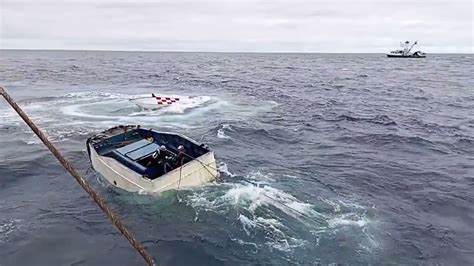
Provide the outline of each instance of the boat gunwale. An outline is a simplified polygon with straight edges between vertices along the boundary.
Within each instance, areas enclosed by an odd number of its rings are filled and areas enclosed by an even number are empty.
[[[113,160],[116,163],[126,172],[134,173],[132,174],[143,182],[143,180],[152,186],[167,176],[173,175],[185,168],[194,164],[199,169],[204,169],[216,178],[219,176],[214,155],[214,151],[205,145],[198,142],[180,133],[165,131],[161,131],[151,128],[143,128],[136,125],[124,125],[108,129],[95,134],[87,139],[87,149],[89,154],[89,158],[92,162],[92,155],[104,166],[111,170],[116,175],[124,180],[126,180],[131,184],[137,188],[145,191],[158,192],[176,183],[177,181],[170,182],[159,188],[149,190],[125,175],[115,170],[105,159],[105,158]],[[122,135],[128,132],[134,131],[140,133],[140,129],[144,131],[151,131],[155,134],[173,136],[184,140],[205,150],[204,152],[197,157],[192,157],[186,154],[191,160],[180,166],[175,168],[170,171],[152,179],[145,177],[142,173],[138,172],[133,169],[128,167],[114,157],[106,156],[99,152],[100,147],[94,147],[98,144],[108,139]],[[189,173],[185,172],[183,180],[187,179],[193,173],[200,170],[194,170]],[[204,162],[202,161],[205,156],[211,156],[212,160]],[[139,138],[127,145],[131,144],[144,139],[141,133]],[[94,150],[94,154],[91,154],[90,150],[91,146]],[[114,147],[111,151],[119,149]],[[175,148],[172,148],[173,152],[175,152]]]
[[[114,158],[106,157],[114,161],[127,172],[131,172],[146,182],[153,186],[153,184],[160,182],[159,178],[160,179],[164,177],[173,175],[175,171],[183,171],[180,169],[190,165],[192,163],[199,163],[202,165],[201,169],[204,168],[208,171],[210,171],[209,168],[216,171],[216,178],[219,174],[217,168],[212,169],[213,167],[209,165],[216,162],[213,155],[213,162],[205,163],[198,159],[214,151],[210,151],[188,162],[180,167],[174,169],[154,179],[150,179],[140,174],[125,166]],[[166,184],[158,188],[150,190],[140,185],[136,182],[120,173],[108,164],[103,158],[107,156],[99,155],[94,148],[94,154],[90,154],[90,159],[93,155],[101,164],[109,169],[113,172],[118,176],[126,180],[138,188],[142,191],[153,193],[158,193],[165,190],[163,189],[191,177],[193,173],[199,171],[199,170],[190,171],[189,173],[185,173],[182,177],[180,174],[181,181],[174,181]],[[100,174],[107,180],[109,179],[101,173],[97,172]],[[119,186],[113,186],[119,188],[123,190],[127,190]]]

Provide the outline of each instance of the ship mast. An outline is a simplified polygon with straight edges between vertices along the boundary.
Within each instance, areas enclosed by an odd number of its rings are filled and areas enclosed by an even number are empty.
[[[404,56],[408,54],[408,52],[409,48],[408,50],[409,41],[405,41],[403,44],[401,43],[403,54]]]
[[[417,41],[415,41],[408,50],[406,54],[408,55],[411,50],[417,43]]]

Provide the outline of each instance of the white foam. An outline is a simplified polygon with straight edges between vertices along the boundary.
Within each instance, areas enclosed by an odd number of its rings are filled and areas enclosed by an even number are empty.
[[[346,203],[336,199],[327,199],[320,196],[317,200],[332,207],[331,209],[323,208],[323,212],[316,211],[313,204],[301,201],[288,193],[272,186],[271,175],[257,171],[248,175],[246,179],[254,181],[250,183],[225,183],[208,191],[189,195],[186,200],[197,210],[202,209],[227,215],[231,212],[238,211],[236,219],[244,232],[249,237],[260,237],[263,233],[265,245],[282,252],[293,252],[295,248],[307,246],[311,242],[311,246],[317,246],[325,234],[335,234],[342,229],[359,230],[365,237],[360,242],[361,247],[370,249],[378,246],[376,242],[367,230],[371,220],[367,218],[363,207],[354,203]],[[275,209],[300,221],[296,227],[302,226],[314,236],[312,240],[302,239],[293,231],[295,226],[294,221],[290,224],[283,223],[283,221],[292,221],[285,218],[280,219],[281,215]],[[219,169],[223,172],[228,171],[226,163],[222,163]]]
[[[231,237],[231,240],[238,243],[238,244],[243,245],[248,245],[252,246],[256,249],[260,248],[259,247],[259,245],[255,243],[249,242],[244,241],[240,239]]]
[[[248,218],[247,216],[240,214],[238,218],[238,219],[243,226],[244,231],[248,234],[246,235],[251,235],[251,231],[250,230],[256,227],[256,222]]]
[[[296,211],[300,213],[309,214],[314,214],[313,205],[306,203],[296,201],[292,201],[286,204],[286,206],[292,210]]]
[[[0,109],[0,122],[1,124],[10,125],[15,124],[13,125],[18,125],[21,120],[21,118],[11,109],[2,109],[4,108]]]
[[[331,206],[336,213],[341,211],[341,205],[329,199],[324,198],[322,197],[318,197],[318,201],[319,200]]]
[[[218,129],[217,133],[217,137],[221,139],[230,139],[230,137],[226,135],[223,129],[221,128],[222,129]]]
[[[305,240],[292,237],[287,238],[276,241],[274,241],[270,246],[278,250],[286,252],[289,252],[298,247],[304,246],[304,245],[308,244],[308,241],[305,241]]]
[[[87,94],[81,93],[79,98],[67,105],[60,106],[60,110],[65,116],[65,118],[70,117],[75,119],[80,118],[90,120],[94,120],[107,121],[111,123],[152,124],[160,123],[160,128],[164,124],[171,125],[175,127],[189,127],[182,121],[185,119],[192,118],[184,115],[191,110],[204,107],[214,100],[209,96],[188,96],[174,95],[171,97],[179,97],[180,101],[166,107],[155,110],[143,110],[137,111],[135,105],[128,100],[139,97],[143,97],[143,95],[131,95],[91,93]],[[88,96],[92,97],[86,101],[82,101]],[[103,96],[106,98],[99,98]],[[175,116],[179,114],[182,116]]]
[[[295,179],[298,179],[301,178],[295,175],[283,174],[283,177]]]
[[[0,242],[3,242],[7,240],[9,234],[10,234],[15,231],[19,228],[21,227],[21,222],[24,220],[18,219],[10,219],[12,220],[8,220],[0,221]]]
[[[231,139],[231,137],[225,134],[225,130],[223,129],[226,129],[231,130],[231,129],[230,125],[226,124],[223,124],[221,128],[218,129],[217,133],[217,137],[221,139]]]
[[[72,137],[77,136],[87,136],[97,131],[97,130],[81,126],[82,123],[72,122],[74,123],[64,123],[62,127],[58,128],[52,126],[48,126],[41,128],[47,137],[51,142],[62,142],[68,140]],[[43,143],[36,135],[31,132],[29,128],[24,128],[26,129],[22,132],[26,133],[18,139],[24,142],[29,145],[35,145]]]
[[[62,97],[58,97],[61,98],[73,98],[78,99],[76,98],[83,99],[102,99],[106,98],[117,99],[127,99],[135,96],[131,95],[116,93],[104,92],[96,91],[86,91],[84,92],[76,92],[68,93]]]
[[[252,185],[236,185],[229,189],[223,197],[226,201],[234,205],[238,205],[247,204],[249,211],[254,212],[257,207],[270,205],[272,203],[272,199],[266,195],[266,191],[264,188],[260,188]]]
[[[282,231],[288,229],[281,222],[276,219],[272,218],[267,218],[259,216],[254,216],[254,215],[250,218],[242,214],[241,213],[237,219],[242,225],[243,230],[245,231],[248,236],[255,236],[258,231],[268,232],[265,235],[266,245],[281,251],[288,252],[292,251],[294,248],[302,246],[308,243],[307,241],[290,236],[288,236]]]
[[[258,216],[256,210],[263,207],[263,212],[267,212],[272,208],[278,209],[282,212],[305,223],[307,222],[306,219],[317,218],[320,214],[313,210],[312,204],[301,202],[290,194],[269,186],[256,186],[252,184],[226,184],[227,190],[224,194],[217,197],[212,193],[192,194],[189,199],[192,206],[196,208],[226,213],[230,207],[244,210],[254,216],[251,221],[265,224],[267,228],[273,227],[278,228],[282,226],[277,220],[270,220]],[[251,224],[247,221],[241,220],[249,217],[240,217],[240,221],[246,225],[244,230],[248,231]]]
[[[217,198],[208,199],[209,196],[213,197],[216,195],[204,192],[191,195],[190,200],[194,207],[206,207],[211,209],[214,207],[219,207],[223,205],[232,205],[236,207],[244,208],[253,214],[258,207],[274,207],[291,216],[297,218],[303,216],[310,216],[315,217],[319,215],[313,208],[313,204],[302,202],[290,194],[275,188],[265,182],[272,179],[260,172],[256,172],[249,175],[248,179],[256,180],[255,184],[253,183],[230,183],[222,184],[221,188],[225,187],[226,191]],[[224,172],[228,171],[226,163],[221,163],[220,170]],[[233,174],[229,172],[233,177]]]
[[[139,195],[147,195],[148,193],[146,190],[142,189],[141,188],[138,192]]]
[[[273,182],[276,180],[273,178],[274,174],[270,173],[263,173],[262,171],[258,170],[259,171],[254,171],[247,175],[246,174],[246,179],[247,179],[259,182],[260,183],[268,184],[268,182]]]
[[[332,229],[337,228],[349,226],[355,227],[364,228],[368,225],[370,221],[365,215],[365,208],[362,206],[355,203],[347,203],[338,199],[337,200],[318,197],[318,200],[327,204],[333,208],[333,213],[325,215],[327,222],[327,227]]]
[[[256,216],[255,218],[256,224],[265,229],[269,229],[274,232],[274,234],[278,235],[279,236],[284,237],[284,233],[281,231],[286,227],[277,220],[272,218],[265,218],[260,216]]]
[[[218,171],[222,173],[224,173],[229,176],[231,177],[235,177],[235,175],[228,170],[228,167],[226,163],[224,162],[220,162],[218,166]]]
[[[35,135],[33,136],[29,139],[28,140],[24,140],[24,144],[25,143],[28,145],[35,145],[40,144],[43,142]]]
[[[368,223],[369,221],[364,217],[351,217],[351,214],[347,215],[345,215],[338,217],[333,218],[329,220],[328,219],[329,228],[333,228],[341,226],[348,226],[365,227]]]

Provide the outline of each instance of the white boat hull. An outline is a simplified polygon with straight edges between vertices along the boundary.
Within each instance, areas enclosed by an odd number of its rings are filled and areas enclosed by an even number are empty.
[[[146,109],[150,110],[163,108],[168,106],[170,105],[159,105],[157,102],[156,98],[152,97],[141,97],[143,98],[130,99],[131,102],[144,109]]]
[[[213,152],[211,151],[188,163],[165,174],[153,180],[146,178],[121,164],[116,160],[112,158],[98,155],[95,149],[89,143],[90,157],[93,168],[103,176],[111,185],[130,192],[137,192],[151,194],[160,193],[167,190],[192,187],[197,186],[214,181],[219,176]]]
[[[394,54],[389,54],[391,53],[387,54],[386,53],[387,57],[392,58],[426,58],[426,55],[424,54],[416,55],[412,54],[408,55]]]

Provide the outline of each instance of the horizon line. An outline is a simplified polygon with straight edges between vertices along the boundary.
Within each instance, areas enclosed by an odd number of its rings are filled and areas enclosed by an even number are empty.
[[[384,52],[328,52],[306,51],[247,51],[214,51],[174,50],[123,50],[91,49],[52,49],[48,48],[44,49],[28,48],[0,48],[0,51],[60,51],[83,52],[131,52],[158,53],[225,53],[246,54],[244,53],[253,54],[387,54]],[[464,53],[444,52],[438,53],[426,53],[429,54],[448,54],[469,55],[473,55],[473,52],[469,53]]]

